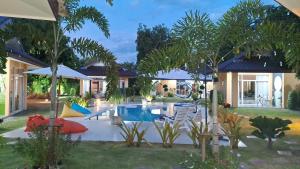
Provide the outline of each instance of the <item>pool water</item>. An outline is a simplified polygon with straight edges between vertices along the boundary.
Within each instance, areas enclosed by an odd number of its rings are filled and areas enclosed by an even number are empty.
[[[118,114],[123,120],[124,121],[145,121],[152,122],[156,119],[158,119],[162,116],[161,115],[157,113],[153,114],[153,112],[154,112],[152,108],[147,106],[145,107],[144,107],[141,105],[132,105],[130,106],[118,106],[117,109]]]

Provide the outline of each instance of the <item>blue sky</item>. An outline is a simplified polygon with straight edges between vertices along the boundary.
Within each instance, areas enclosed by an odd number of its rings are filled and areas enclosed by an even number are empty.
[[[103,13],[109,21],[111,35],[109,39],[105,38],[101,31],[99,31],[95,25],[88,22],[82,30],[71,34],[72,37],[78,37],[82,36],[91,38],[98,41],[111,51],[117,58],[118,62],[136,62],[136,46],[135,42],[137,29],[140,23],[144,24],[150,27],[160,24],[163,24],[170,28],[179,19],[184,16],[186,11],[193,10],[197,10],[208,13],[212,19],[216,21],[225,12],[231,7],[238,3],[241,0],[114,0],[114,5],[110,6],[104,2],[105,0],[94,0],[90,1],[85,1],[84,5],[93,5]],[[275,4],[274,0],[261,0],[265,4]]]

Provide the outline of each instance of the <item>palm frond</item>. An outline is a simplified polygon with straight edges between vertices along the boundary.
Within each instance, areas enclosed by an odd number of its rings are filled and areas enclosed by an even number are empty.
[[[109,30],[109,26],[108,21],[104,15],[94,7],[86,6],[82,6],[84,7],[78,7],[73,10],[74,11],[68,11],[70,12],[68,16],[65,19],[66,27],[65,25],[65,30],[70,32],[71,31],[76,31],[82,28],[86,21],[87,20],[89,20],[96,24],[100,30],[104,33],[105,37],[109,37],[110,35]]]

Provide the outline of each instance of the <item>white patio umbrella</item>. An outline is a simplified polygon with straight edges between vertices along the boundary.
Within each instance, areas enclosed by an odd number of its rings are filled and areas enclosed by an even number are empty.
[[[276,1],[280,4],[282,5],[294,13],[298,16],[300,17],[300,0],[274,0]]]
[[[57,77],[67,78],[72,79],[91,80],[92,80],[91,78],[68,67],[63,65],[58,65],[57,73]],[[52,72],[50,67],[46,67],[48,68],[41,68],[30,71],[25,72],[23,73],[32,74],[48,76],[52,76]]]
[[[66,66],[62,65],[58,65],[57,73],[57,77],[60,79],[58,85],[59,85],[58,90],[58,98],[60,94],[61,78],[77,79],[80,80],[92,80],[92,79],[85,75]],[[40,75],[47,76],[52,76],[52,72],[50,67],[46,67],[48,68],[41,68],[30,71],[25,72],[23,73],[30,74]],[[58,109],[59,102],[57,102],[57,107]],[[56,115],[57,117],[57,113],[56,111]]]
[[[57,16],[60,15],[64,15],[66,12],[63,3],[65,2],[62,0],[1,0],[0,3],[0,16],[23,18],[31,19],[46,20],[55,21]]]

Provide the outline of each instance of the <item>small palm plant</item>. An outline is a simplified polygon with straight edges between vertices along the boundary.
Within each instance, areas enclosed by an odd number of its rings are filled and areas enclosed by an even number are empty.
[[[271,149],[272,149],[272,143],[273,145],[272,139],[277,138],[281,138],[285,136],[285,131],[291,129],[287,126],[292,123],[290,120],[284,120],[277,117],[273,118],[269,118],[265,116],[264,117],[260,116],[254,118],[249,120],[252,126],[256,128],[256,130],[252,132],[253,135],[259,137],[257,138],[266,139],[267,137],[268,141],[268,148]]]
[[[122,131],[121,134],[125,141],[125,144],[129,147],[134,146],[134,141],[136,133],[136,130],[138,123],[133,123],[133,126],[132,127],[128,127],[124,122],[125,121],[122,121],[122,125],[120,127]]]
[[[175,123],[172,127],[170,123],[165,123],[163,127],[161,129],[155,122],[154,124],[157,130],[158,131],[162,141],[162,146],[165,148],[171,148],[173,145],[175,141],[180,135],[181,134],[179,128],[180,130],[181,125],[179,123]]]
[[[243,119],[242,117],[230,112],[224,111],[223,112],[219,112],[218,116],[220,124],[221,124],[223,132],[229,137],[231,149],[236,150],[234,149],[238,149],[238,144],[241,137],[241,132],[240,134],[241,127],[241,123]]]
[[[210,139],[211,137],[211,135],[208,130],[208,126],[204,126],[204,125],[201,121],[200,124],[196,123],[194,120],[190,120],[191,124],[189,128],[190,128],[190,132],[189,130],[188,135],[190,137],[193,142],[193,143],[196,148],[200,148],[201,145],[201,151],[202,153],[201,158],[202,156],[202,161],[205,161],[206,157],[206,140]]]
[[[135,130],[136,130],[136,135],[137,139],[136,146],[139,147],[140,147],[143,141],[147,143],[147,140],[145,139],[146,129],[144,129],[140,131],[139,132],[139,128],[140,124],[142,124],[141,122]]]
[[[142,123],[134,123],[133,122],[132,127],[127,126],[122,120],[122,125],[120,127],[122,131],[121,134],[124,139],[127,146],[130,147],[135,145],[139,148],[143,141],[147,142],[146,138],[145,140],[146,129],[141,130],[139,129]],[[135,137],[136,139],[136,144],[135,141]]]
[[[162,129],[155,123],[153,123],[155,126],[157,130],[158,131],[162,141],[162,146],[166,148],[168,147],[168,132],[170,125],[165,125]]]
[[[172,147],[175,141],[180,135],[180,130],[179,130],[181,126],[179,123],[176,123],[172,126],[168,123],[165,125],[169,126],[167,131],[168,131],[168,143],[169,141],[168,146],[171,148]]]

